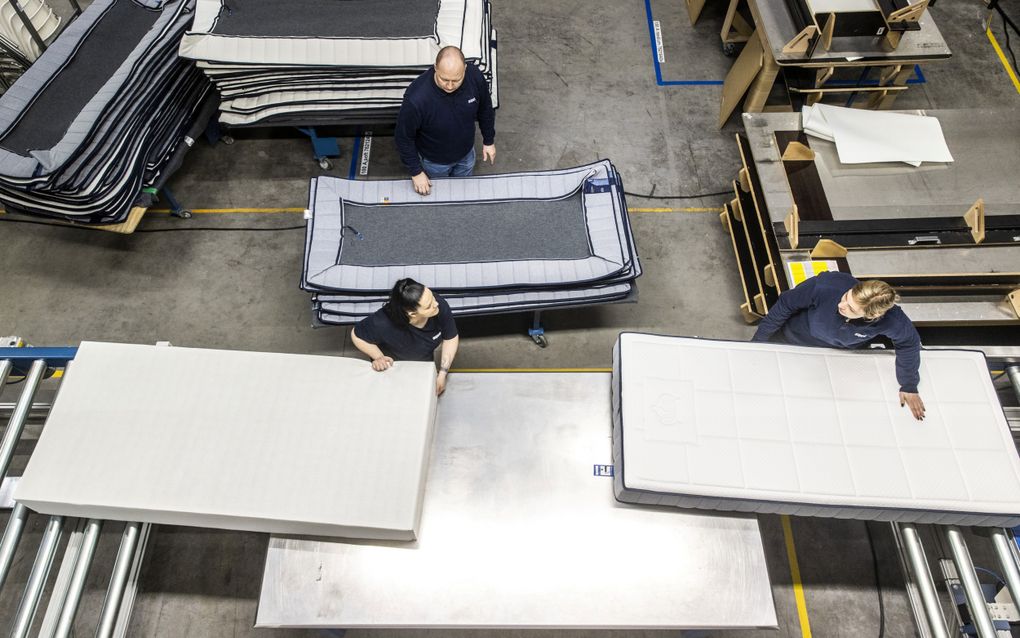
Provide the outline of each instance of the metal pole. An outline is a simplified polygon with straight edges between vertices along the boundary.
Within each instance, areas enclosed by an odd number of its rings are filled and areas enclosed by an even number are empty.
[[[46,362],[42,360],[35,360],[32,364],[24,382],[25,383],[0,444],[0,481],[6,475],[32,405],[33,399],[46,369]]]
[[[969,612],[974,626],[977,632],[978,638],[996,638],[997,634],[992,620],[968,550],[961,531],[957,526],[948,526],[944,529],[960,581],[963,587]]]
[[[911,524],[897,524],[906,551],[906,555],[915,581],[932,638],[949,638],[948,631],[921,541],[915,526]]]
[[[0,361],[0,394],[3,388],[6,383],[10,373],[13,368],[12,362],[8,359],[3,359],[5,360]]]
[[[42,594],[59,544],[64,520],[62,516],[51,516],[48,523],[34,563],[10,634],[11,638],[24,638],[29,635],[39,603]]]
[[[96,638],[110,638],[114,630],[120,605],[123,597],[133,559],[137,546],[141,527],[141,523],[128,523],[125,527],[113,570],[113,574],[108,588],[96,634]]]
[[[1005,370],[1018,400],[1020,402],[1020,366],[1016,365],[1007,365]]]
[[[999,562],[1002,574],[1009,589],[1012,598],[1015,604],[1020,600],[1020,569],[1011,548],[1011,541],[1005,529],[993,529],[991,533],[994,546]]]
[[[17,502],[11,514],[0,545],[0,591],[3,586],[9,573],[29,512],[27,508]]]
[[[58,638],[70,636],[78,607],[102,528],[102,520],[90,519],[86,527],[84,539],[71,579],[66,598],[62,607],[54,636]]]

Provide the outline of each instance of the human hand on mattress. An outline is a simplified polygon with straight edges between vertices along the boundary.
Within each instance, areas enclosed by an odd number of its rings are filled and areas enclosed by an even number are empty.
[[[430,194],[431,183],[426,173],[424,171],[411,177],[414,189],[419,195],[426,196]]]
[[[900,404],[902,408],[905,404],[909,408],[914,418],[920,421],[924,419],[925,413],[925,407],[923,401],[918,393],[911,393],[900,391],[899,394]]]
[[[372,361],[372,366],[373,370],[378,371],[384,371],[392,367],[394,363],[394,358],[387,356],[382,356],[377,358]]]

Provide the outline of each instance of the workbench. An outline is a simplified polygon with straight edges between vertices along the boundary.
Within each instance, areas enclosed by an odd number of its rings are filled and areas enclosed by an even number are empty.
[[[1012,173],[1020,163],[1020,123],[1007,112],[979,109],[926,112],[938,118],[955,161],[947,164],[840,164],[834,143],[803,135],[800,114],[744,114],[745,136],[736,136],[742,164],[734,185],[734,196],[721,217],[729,230],[746,296],[743,313],[749,322],[763,316],[781,292],[793,286],[788,265],[813,259],[830,259],[855,276],[888,280],[903,295],[902,307],[917,325],[1019,325],[1020,281],[1020,185]],[[794,141],[809,147],[812,159],[797,159],[786,153]]]
[[[415,543],[343,542],[274,536],[270,540],[256,622],[257,627],[346,628],[359,627],[474,628],[712,628],[775,627],[777,621],[758,523],[753,516],[722,515],[617,503],[613,498],[609,373],[549,373],[453,373],[439,407],[419,539]]]
[[[799,30],[785,0],[731,0],[722,34],[724,46],[746,39],[745,46],[725,79],[719,122],[721,129],[746,92],[742,111],[748,113],[761,112],[781,70],[785,73],[788,92],[799,101],[811,105],[831,93],[846,95],[858,92],[869,96],[868,108],[889,108],[915,72],[915,65],[951,57],[951,51],[927,10],[918,21],[919,30],[905,31],[894,49],[879,37],[848,37],[832,38],[830,47],[816,46],[805,51],[791,50],[790,43],[797,38]],[[859,74],[855,81],[840,80],[836,71],[850,68]],[[738,3],[746,1],[753,25],[739,16]],[[735,24],[743,31],[735,37],[729,33]],[[868,81],[868,76],[873,68],[877,72]]]

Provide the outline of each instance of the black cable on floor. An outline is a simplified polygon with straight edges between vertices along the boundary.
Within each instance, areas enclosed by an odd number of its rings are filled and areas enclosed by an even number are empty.
[[[646,194],[641,194],[624,191],[625,195],[637,198],[659,200],[670,200],[675,199],[679,200],[688,199],[696,199],[727,195],[733,191],[727,190],[717,192],[688,195],[654,195],[654,187],[652,193]]]
[[[870,526],[870,521],[865,521],[865,527],[870,550],[871,554],[873,570],[878,597],[879,609],[879,638],[884,638],[886,625],[884,600],[882,584],[879,569],[879,565],[876,548]]]
[[[184,232],[209,231],[232,232],[271,232],[304,229],[306,225],[298,225],[294,226],[274,227],[197,227],[185,226],[162,228],[146,228],[135,230],[134,233]],[[91,231],[95,229],[85,225],[65,224],[22,219],[11,219],[0,215],[0,222],[66,228]]]

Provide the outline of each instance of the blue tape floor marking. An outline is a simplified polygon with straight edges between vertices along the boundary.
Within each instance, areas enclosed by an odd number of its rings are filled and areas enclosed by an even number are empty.
[[[652,60],[653,61],[657,85],[662,86],[691,86],[720,85],[724,84],[722,80],[671,80],[667,81],[663,80],[661,69],[656,53],[657,49],[655,38],[652,12],[650,0],[645,0],[646,15],[649,32]]]
[[[649,31],[651,55],[654,67],[657,86],[699,86],[724,85],[724,80],[663,80],[661,68],[657,54],[657,47],[655,38],[651,0],[645,0],[646,17]],[[916,77],[908,80],[906,84],[925,84],[926,80],[919,66],[915,65],[914,70]],[[829,82],[833,85],[841,85],[852,84],[852,80]],[[878,84],[877,79],[865,83],[860,86],[874,86]]]
[[[360,163],[360,156],[361,136],[355,138],[352,148],[351,155],[351,159],[348,176],[348,179],[352,180],[356,179],[357,169]]]

